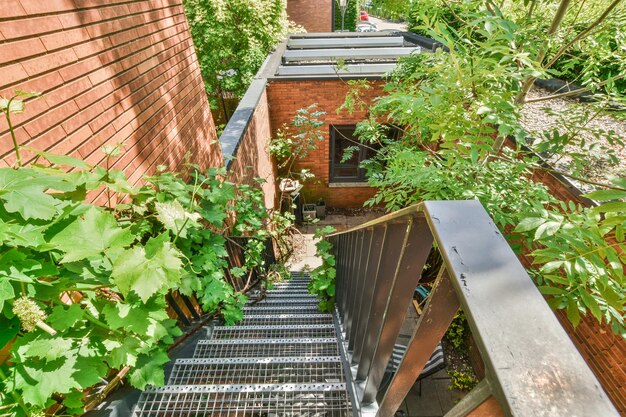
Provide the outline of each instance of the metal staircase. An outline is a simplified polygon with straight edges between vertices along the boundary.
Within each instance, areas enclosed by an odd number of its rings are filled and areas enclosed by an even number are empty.
[[[218,326],[208,329],[207,338],[197,343],[193,358],[176,360],[166,386],[159,388],[148,387],[142,394],[133,413],[133,417],[198,416],[345,416],[353,414],[347,389],[345,369],[340,354],[336,325],[331,314],[320,314],[317,308],[318,300],[309,294],[306,287],[310,279],[306,273],[292,273],[292,280],[276,284],[260,302],[251,301],[244,309],[244,317],[238,326]]]

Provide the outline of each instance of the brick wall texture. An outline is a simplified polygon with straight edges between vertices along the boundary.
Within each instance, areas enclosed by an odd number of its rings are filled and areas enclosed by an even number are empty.
[[[345,110],[338,114],[336,110],[341,106],[350,87],[340,80],[317,80],[315,81],[277,81],[271,82],[267,90],[269,103],[271,127],[274,134],[282,125],[290,123],[298,109],[305,108],[313,104],[317,104],[317,109],[326,112],[322,129],[325,140],[320,142],[317,149],[309,153],[308,157],[302,159],[294,166],[295,170],[308,168],[316,175],[316,179],[307,183],[302,191],[307,203],[315,202],[318,198],[324,198],[328,206],[341,208],[362,207],[363,202],[374,195],[376,189],[369,187],[348,187],[332,188],[328,186],[330,173],[330,125],[351,125],[363,120],[366,116],[366,111],[356,111],[349,115]],[[365,92],[363,99],[367,102],[382,94],[382,81],[371,82],[371,88]]]
[[[266,208],[271,209],[276,207],[277,200],[275,166],[269,153],[269,142],[272,136],[272,132],[270,128],[270,123],[267,93],[264,92],[256,107],[245,134],[237,149],[236,156],[229,169],[229,180],[236,183],[256,184],[255,178],[264,179],[265,183],[261,184],[264,194]]]
[[[598,379],[607,394],[622,416],[626,416],[626,340],[614,334],[609,326],[600,324],[591,316],[583,317],[579,325],[575,329],[567,318],[564,310],[559,310],[556,315],[577,348]],[[586,201],[581,199],[566,185],[549,173],[542,171],[534,173],[533,180],[547,184],[554,196],[564,201],[571,201],[585,205]],[[529,266],[531,261],[526,257],[522,257],[522,263]]]
[[[302,26],[309,32],[332,32],[332,0],[287,0],[287,12],[289,19]]]
[[[42,92],[44,96],[27,102],[26,112],[12,117],[19,144],[38,149],[82,158],[92,165],[102,163],[104,156],[100,149],[102,145],[125,144],[125,152],[113,162],[113,168],[124,170],[134,184],[146,173],[152,173],[159,164],[175,170],[189,153],[192,162],[202,166],[222,164],[214,126],[181,0],[3,0],[0,5],[0,96],[8,98],[17,90]],[[0,119],[0,157],[4,166],[15,163],[5,118]],[[26,151],[27,160],[34,155]]]

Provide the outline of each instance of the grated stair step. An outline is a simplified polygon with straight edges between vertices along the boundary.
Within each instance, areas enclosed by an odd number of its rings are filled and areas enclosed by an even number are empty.
[[[261,305],[247,306],[243,307],[244,316],[250,314],[277,314],[275,315],[284,314],[309,314],[320,313],[317,305],[306,304],[308,305],[290,305],[286,306],[274,305]]]
[[[333,324],[307,325],[298,324],[300,325],[272,325],[250,326],[219,326],[209,329],[210,333],[210,338],[214,340],[231,339],[272,339],[287,338],[291,339],[296,338],[314,338],[335,337],[335,328]]]
[[[135,409],[133,417],[210,416],[261,416],[265,415],[280,416],[314,416],[339,417],[348,416],[352,413],[345,383],[335,383],[333,384],[269,384],[239,385],[169,386],[161,388],[149,388],[144,391]]]
[[[247,302],[247,305],[265,305],[269,304],[282,305],[315,305],[319,304],[319,300],[316,297],[302,298],[297,299],[291,298],[285,296],[280,298],[266,298],[259,300],[252,300],[252,299]]]
[[[329,324],[333,324],[333,316],[330,314],[255,314],[251,313],[245,314],[243,319],[239,324],[243,326],[256,325],[270,325],[274,326],[283,325],[308,325]]]
[[[269,357],[318,356],[338,356],[339,352],[338,343],[336,337],[330,338],[258,339],[236,339],[214,340],[200,340],[197,345],[194,354],[194,358],[212,358]]]
[[[341,359],[338,355],[329,357],[289,357],[255,358],[194,359],[178,359],[175,363],[167,385],[202,385],[225,384],[272,384],[295,383],[334,383],[345,382]]]
[[[322,314],[318,308],[319,300],[308,292],[309,273],[292,273],[292,279],[277,284],[258,302],[253,296],[243,308],[244,318],[236,326],[216,326],[207,328],[207,339],[197,341],[192,358],[177,359],[173,365],[167,385],[161,388],[148,387],[141,395],[131,417],[270,416],[351,417],[353,412],[346,382],[345,364],[341,357],[333,314]]]

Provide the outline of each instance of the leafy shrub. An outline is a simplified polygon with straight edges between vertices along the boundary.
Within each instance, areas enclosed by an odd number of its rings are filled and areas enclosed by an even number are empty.
[[[252,79],[263,63],[266,57],[287,33],[289,25],[286,15],[284,0],[228,0],[185,0],[184,4],[206,89],[209,96],[216,96],[220,90],[232,92],[239,96],[244,94]]]
[[[571,322],[576,326],[582,314],[591,313],[599,322],[609,324],[617,335],[624,336],[624,255],[626,248],[623,229],[626,218],[626,183],[624,178],[608,178],[602,182],[579,180],[603,188],[587,197],[607,202],[594,210],[560,201],[542,184],[535,181],[534,172],[554,171],[542,165],[535,155],[520,147],[505,148],[506,137],[515,136],[522,143],[526,136],[520,125],[520,108],[525,102],[525,87],[537,77],[549,74],[540,59],[531,59],[532,52],[542,48],[536,44],[527,48],[523,40],[531,37],[534,30],[494,12],[482,10],[459,16],[468,23],[456,29],[441,22],[431,22],[428,33],[449,48],[450,52],[414,55],[404,60],[385,87],[386,95],[379,98],[369,110],[369,118],[359,123],[358,132],[363,143],[378,142],[382,145],[375,157],[362,165],[368,170],[369,184],[378,188],[378,194],[368,204],[383,204],[391,211],[425,200],[479,199],[518,253],[530,254],[535,270],[529,271],[554,309],[565,309]],[[539,145],[543,151],[561,152],[565,144],[577,146],[568,156],[579,159],[573,166],[584,166],[587,162],[584,139],[575,136],[585,130],[589,117],[562,117],[567,123],[567,135],[545,134]],[[386,139],[377,134],[382,123],[395,126],[404,133],[400,139]],[[593,133],[609,143],[621,143],[610,131]],[[347,101],[356,102],[349,94]]]
[[[323,236],[334,232],[336,230],[331,226],[326,226],[315,231],[315,238],[322,238],[316,245],[316,256],[322,260],[322,264],[316,268],[311,273],[311,281],[308,286],[309,292],[318,296],[321,300],[319,306],[320,310],[324,312],[330,312],[334,309],[336,271],[335,266],[335,258],[332,252],[333,246],[329,241],[323,239]]]
[[[458,371],[452,370],[447,371],[451,379],[448,389],[451,390],[471,391],[478,383],[474,375],[469,372]]]
[[[123,172],[90,165],[79,159],[36,151],[39,157],[31,165],[0,169],[0,350],[10,345],[10,361],[0,366],[0,405],[3,415],[22,416],[40,413],[60,401],[69,415],[83,414],[84,389],[107,380],[114,370],[127,369],[130,384],[137,388],[164,383],[163,364],[168,361],[167,349],[182,332],[168,316],[165,296],[171,291],[197,297],[205,312],[218,312],[230,325],[241,318],[246,296],[234,290],[225,271],[228,267],[225,243],[229,236],[252,236],[246,248],[246,264],[230,273],[242,276],[261,264],[262,244],[274,228],[264,208],[262,191],[257,187],[228,183],[224,168],[212,168],[204,172],[195,166],[180,174],[160,171],[139,188],[131,186]],[[0,102],[7,117],[24,105],[15,97],[12,102]],[[105,195],[106,206],[97,206],[88,202],[96,195]],[[106,150],[108,160],[118,155],[119,147]]]

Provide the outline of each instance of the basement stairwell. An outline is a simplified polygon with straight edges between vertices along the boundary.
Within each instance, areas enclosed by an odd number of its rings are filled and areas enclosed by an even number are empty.
[[[277,284],[257,301],[251,300],[244,309],[244,318],[236,327],[209,326],[205,338],[198,341],[192,358],[176,359],[166,387],[145,389],[132,413],[133,417],[246,416],[315,416],[392,417],[396,413],[443,337],[459,308],[463,309],[485,369],[485,378],[444,416],[537,417],[616,417],[620,416],[489,215],[477,200],[461,201],[429,201],[394,212],[352,228],[326,236],[333,247],[336,263],[336,293],[334,314],[320,313],[317,298],[307,293],[308,274],[294,271],[290,280]],[[428,259],[436,251],[441,255],[442,265],[435,270],[437,276],[403,355],[388,384],[383,384],[386,369]]]

